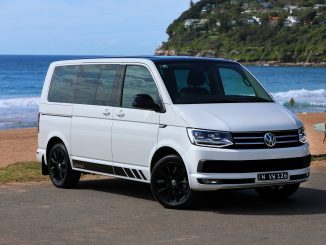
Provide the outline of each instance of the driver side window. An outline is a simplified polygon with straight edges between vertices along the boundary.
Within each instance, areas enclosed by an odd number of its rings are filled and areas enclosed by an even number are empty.
[[[219,68],[219,71],[224,90],[225,95],[236,95],[251,96],[255,96],[255,92],[249,81],[245,81],[243,76],[237,71],[233,69],[229,68]]]
[[[127,108],[133,108],[132,104],[134,100],[136,94],[149,94],[158,105],[160,101],[158,90],[154,81],[150,73],[146,68],[142,66],[131,65],[127,67],[124,82],[122,98],[122,107]]]

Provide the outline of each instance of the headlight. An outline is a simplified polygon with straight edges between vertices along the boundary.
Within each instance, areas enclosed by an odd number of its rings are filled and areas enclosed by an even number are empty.
[[[233,144],[232,139],[231,133],[218,131],[206,130],[188,128],[187,130],[189,138],[192,143],[196,145],[206,146],[215,147],[225,147]]]
[[[298,128],[299,140],[300,142],[304,144],[307,143],[307,139],[306,134],[304,128],[300,128],[299,130]]]

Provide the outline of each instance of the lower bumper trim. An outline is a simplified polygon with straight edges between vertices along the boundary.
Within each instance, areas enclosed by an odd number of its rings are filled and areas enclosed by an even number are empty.
[[[202,173],[238,173],[261,172],[267,172],[289,170],[302,169],[310,166],[311,159],[311,155],[307,155],[307,156],[295,158],[273,159],[249,160],[236,161],[228,160],[199,160],[197,172]]]
[[[213,179],[203,178],[199,178],[197,179],[198,183],[203,184],[213,185],[220,184],[246,184],[255,183],[255,179],[254,178],[240,179]]]

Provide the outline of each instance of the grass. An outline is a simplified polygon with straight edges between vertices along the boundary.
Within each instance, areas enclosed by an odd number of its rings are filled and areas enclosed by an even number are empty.
[[[41,171],[41,163],[37,162],[20,162],[9,165],[3,168],[0,168],[0,184],[3,184],[15,182],[37,182],[41,181],[48,180],[48,176],[42,176]]]
[[[312,161],[319,161],[326,160],[326,154],[324,154],[320,155],[312,156]]]

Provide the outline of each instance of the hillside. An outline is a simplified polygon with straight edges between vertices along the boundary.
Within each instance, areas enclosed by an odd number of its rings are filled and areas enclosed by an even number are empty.
[[[181,14],[167,29],[168,41],[163,43],[155,52],[159,55],[194,55],[220,57],[237,60],[243,62],[255,62],[310,63],[321,63],[326,64],[326,0],[278,0],[273,1],[251,0],[201,0],[195,4],[191,2],[189,9]]]

